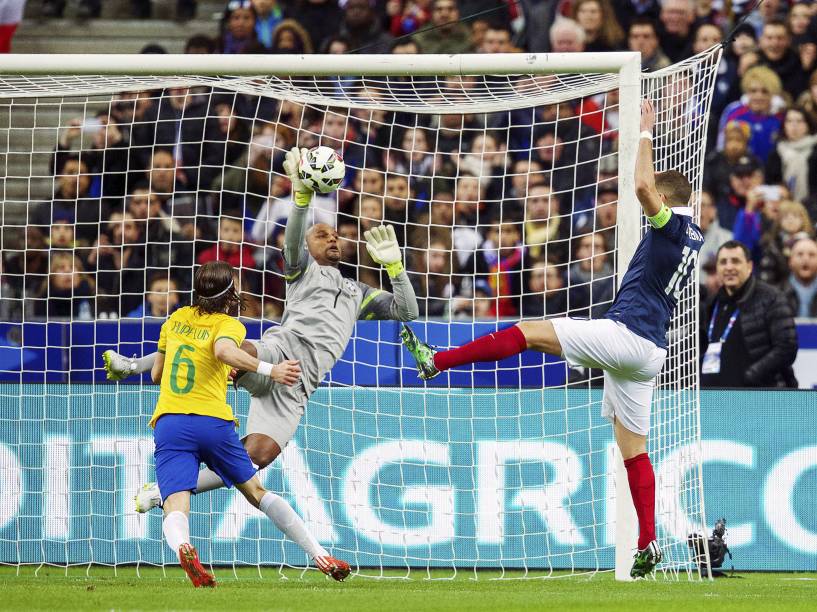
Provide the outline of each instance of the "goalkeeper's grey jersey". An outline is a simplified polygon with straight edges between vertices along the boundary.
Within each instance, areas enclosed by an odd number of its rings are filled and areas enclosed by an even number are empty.
[[[343,277],[336,267],[319,265],[303,248],[306,209],[293,211],[288,222],[285,251],[285,261],[298,260],[296,265],[286,264],[287,298],[281,325],[267,330],[263,337],[274,340],[288,358],[299,360],[306,394],[311,394],[342,355],[351,337],[357,319],[385,319],[407,321],[418,317],[418,308],[414,291],[406,273],[402,273],[392,280],[394,294]]]

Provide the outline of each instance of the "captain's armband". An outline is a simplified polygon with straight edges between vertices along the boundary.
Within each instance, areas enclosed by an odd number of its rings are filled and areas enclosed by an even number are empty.
[[[652,216],[648,217],[648,220],[653,227],[657,229],[664,227],[669,221],[672,216],[672,212],[670,208],[663,204],[661,210],[656,214]]]

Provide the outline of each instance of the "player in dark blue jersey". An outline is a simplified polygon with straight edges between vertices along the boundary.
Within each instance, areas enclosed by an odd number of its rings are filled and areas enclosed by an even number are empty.
[[[416,360],[421,378],[428,379],[449,368],[476,362],[497,361],[529,349],[563,357],[569,365],[603,369],[604,373],[604,394],[601,413],[613,422],[616,441],[627,469],[629,485],[639,522],[639,541],[631,576],[642,577],[652,572],[663,556],[655,538],[655,479],[646,444],[649,430],[651,400],[656,377],[663,366],[667,352],[666,336],[678,298],[696,264],[703,237],[701,229],[692,222],[690,208],[691,184],[679,171],[654,172],[651,138],[655,115],[652,103],[645,99],[641,111],[641,130],[635,173],[636,195],[651,226],[638,246],[613,303],[604,319],[589,320],[565,318],[522,322],[449,351],[436,351],[419,340],[406,325],[401,334],[403,341]]]

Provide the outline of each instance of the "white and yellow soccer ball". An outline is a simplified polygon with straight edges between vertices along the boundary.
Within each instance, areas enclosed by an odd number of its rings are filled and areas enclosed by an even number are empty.
[[[306,187],[314,192],[325,194],[337,190],[343,181],[345,174],[345,165],[342,158],[334,149],[324,146],[318,146],[307,150],[301,157],[298,170],[299,177]]]

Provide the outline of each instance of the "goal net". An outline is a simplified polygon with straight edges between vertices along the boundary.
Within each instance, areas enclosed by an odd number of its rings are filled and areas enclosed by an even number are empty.
[[[707,117],[720,51],[715,49],[660,72],[641,75],[637,53],[539,56],[237,58],[55,57],[8,57],[0,84],[0,159],[3,214],[0,305],[0,564],[163,566],[177,561],[162,539],[160,511],[138,516],[131,501],[137,487],[154,478],[150,418],[159,392],[146,375],[115,383],[106,381],[100,354],[109,347],[128,355],[154,352],[163,316],[189,301],[195,265],[215,259],[227,260],[238,269],[250,339],[278,322],[286,305],[281,249],[291,196],[280,163],[289,147],[327,145],[343,153],[348,175],[338,193],[313,199],[312,219],[338,227],[344,276],[388,291],[389,279],[361,246],[365,229],[384,222],[394,225],[421,311],[413,331],[435,346],[455,346],[523,318],[603,316],[646,225],[632,191],[641,95],[651,96],[657,107],[655,150],[657,170],[678,169],[700,190]],[[600,416],[602,373],[569,369],[562,360],[528,352],[502,362],[452,370],[425,384],[417,378],[394,321],[360,320],[341,360],[313,394],[295,437],[275,463],[260,474],[265,486],[287,497],[325,547],[367,576],[445,577],[492,568],[505,577],[541,577],[629,568],[636,526],[625,479],[618,488],[612,427]],[[696,282],[683,290],[670,335],[669,355],[655,391],[649,451],[656,467],[658,535],[665,557],[661,570],[668,577],[699,576],[686,538],[705,529],[699,449]],[[306,557],[233,491],[220,490],[193,498],[191,533],[203,560],[216,567],[306,567]],[[247,392],[230,390],[228,399],[244,424],[249,404]]]

